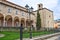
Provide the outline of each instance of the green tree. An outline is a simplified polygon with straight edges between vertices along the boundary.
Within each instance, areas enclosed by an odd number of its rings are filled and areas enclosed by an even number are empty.
[[[41,20],[39,10],[37,12],[37,19],[36,26],[37,30],[40,30],[41,26]]]

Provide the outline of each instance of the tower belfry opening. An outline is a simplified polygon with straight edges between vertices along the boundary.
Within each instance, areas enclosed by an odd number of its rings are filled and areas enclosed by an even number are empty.
[[[42,9],[43,8],[43,4],[39,3],[41,4],[38,4],[38,9]]]

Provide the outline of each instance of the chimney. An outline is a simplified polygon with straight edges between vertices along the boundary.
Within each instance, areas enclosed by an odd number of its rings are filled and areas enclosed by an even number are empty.
[[[39,10],[43,8],[43,4],[41,2],[39,5],[38,3],[38,8]]]

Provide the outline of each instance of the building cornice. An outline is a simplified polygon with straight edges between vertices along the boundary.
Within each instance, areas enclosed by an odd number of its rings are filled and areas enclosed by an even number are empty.
[[[26,8],[16,4],[8,1],[5,1],[13,5],[17,5],[15,6],[20,7],[26,9]]]
[[[44,10],[45,9],[51,12],[54,12],[52,10],[45,8],[40,9],[39,10]],[[36,11],[32,11],[34,12],[38,11],[38,10],[34,10]]]
[[[8,1],[1,1],[0,3],[2,3],[3,4],[14,8],[25,12],[28,13],[27,9],[23,7],[13,3]],[[35,14],[33,13],[32,13],[33,15]]]
[[[8,1],[0,1],[0,3],[1,3],[14,8],[27,12],[26,8],[23,7],[13,3]]]
[[[54,12],[51,10],[46,8],[42,8],[47,10],[49,10],[47,11]]]

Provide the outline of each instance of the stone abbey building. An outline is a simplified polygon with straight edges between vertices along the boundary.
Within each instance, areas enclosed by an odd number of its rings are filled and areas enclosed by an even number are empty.
[[[29,27],[29,13],[28,13],[26,8],[13,3],[6,0],[0,0],[0,27],[20,27],[21,22],[22,23],[24,27]],[[30,16],[31,16],[31,21],[30,19],[31,23],[36,30],[36,25],[37,15],[37,11],[39,8],[39,12],[41,17],[41,24],[42,28],[53,28],[54,24],[53,20],[54,22],[53,18],[54,19],[53,15],[53,11],[50,10],[46,8],[43,8],[43,4],[38,4],[38,9],[37,10],[32,12]]]

